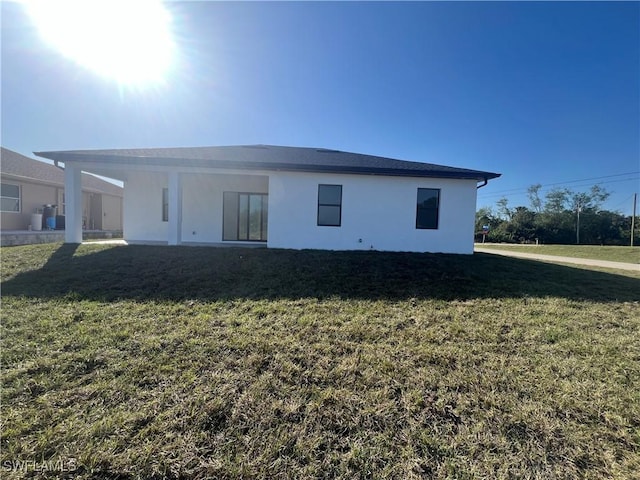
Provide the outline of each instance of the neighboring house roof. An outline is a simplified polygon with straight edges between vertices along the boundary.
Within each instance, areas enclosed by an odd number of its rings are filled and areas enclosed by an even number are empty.
[[[16,152],[0,146],[0,171],[3,177],[9,176],[29,181],[29,180],[57,186],[64,187],[64,170],[48,163],[27,157]],[[122,197],[123,193],[123,189],[117,185],[108,182],[89,174],[82,174],[82,186],[83,190],[94,193],[102,193]]]
[[[383,157],[317,148],[288,147],[264,145],[128,149],[33,152],[39,156],[62,162],[105,162],[118,165],[129,164],[161,166],[208,167],[228,169],[270,170],[381,175],[394,176],[474,179],[478,181],[484,181],[501,176],[496,173],[417,162],[392,159]]]

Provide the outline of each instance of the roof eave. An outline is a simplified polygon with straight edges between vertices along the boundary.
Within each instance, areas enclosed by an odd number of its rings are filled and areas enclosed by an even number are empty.
[[[134,163],[139,165],[168,167],[181,165],[187,167],[204,167],[234,170],[257,170],[320,173],[333,173],[428,178],[440,178],[463,179],[482,181],[498,178],[500,174],[470,170],[466,172],[454,172],[442,170],[421,170],[329,165],[315,165],[269,162],[243,162],[223,160],[205,159],[190,159],[171,157],[130,156],[112,155],[97,155],[88,153],[62,152],[34,152],[36,155],[59,162],[104,163],[109,164],[128,165]]]

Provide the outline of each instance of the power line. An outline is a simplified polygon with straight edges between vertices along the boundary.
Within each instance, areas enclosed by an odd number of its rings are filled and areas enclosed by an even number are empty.
[[[610,175],[595,177],[588,178],[577,180],[573,180],[561,182],[552,183],[548,184],[542,184],[541,187],[547,187],[581,182],[585,181],[616,177],[628,175],[635,175],[640,173],[640,171],[630,172]],[[492,194],[486,194],[491,195],[502,193],[515,192],[522,191],[526,192],[530,186],[525,187],[520,187],[498,191],[497,191]],[[481,196],[486,196],[484,195],[478,195]]]
[[[513,189],[511,192],[507,190],[501,192],[497,192],[486,194],[482,194],[478,195],[478,198],[486,198],[500,196],[511,197],[509,196],[523,195],[527,193],[527,189]],[[594,184],[588,184],[574,185],[574,187],[580,187],[598,185],[613,183],[625,182],[634,180],[636,181],[640,180],[640,176],[631,178],[598,182]],[[547,184],[546,187],[550,187],[565,184],[563,183],[558,183],[554,184]],[[550,190],[550,188],[542,188],[538,191],[543,192]]]
[[[618,207],[623,204],[627,203],[632,197],[633,199],[634,194],[631,194],[615,205],[614,205],[610,208],[614,209]]]

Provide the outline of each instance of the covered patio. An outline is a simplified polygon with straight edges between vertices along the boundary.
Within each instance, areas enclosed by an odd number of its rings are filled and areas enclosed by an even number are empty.
[[[130,166],[125,170],[115,166],[69,162],[65,163],[65,188],[67,192],[65,243],[82,243],[81,199],[78,195],[78,179],[82,170],[122,181],[126,186],[123,207],[124,238],[131,243],[140,243],[178,245],[227,245],[266,246],[268,227],[268,203],[269,175],[200,168],[165,168],[146,165]]]

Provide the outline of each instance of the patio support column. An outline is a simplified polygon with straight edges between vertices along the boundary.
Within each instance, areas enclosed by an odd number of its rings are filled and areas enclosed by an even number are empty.
[[[182,240],[181,238],[182,228],[182,174],[178,172],[169,172],[168,181],[168,230],[168,245],[180,245]]]
[[[80,168],[67,162],[64,169],[65,191],[65,243],[79,244],[82,243],[82,189],[81,180],[82,176]]]

